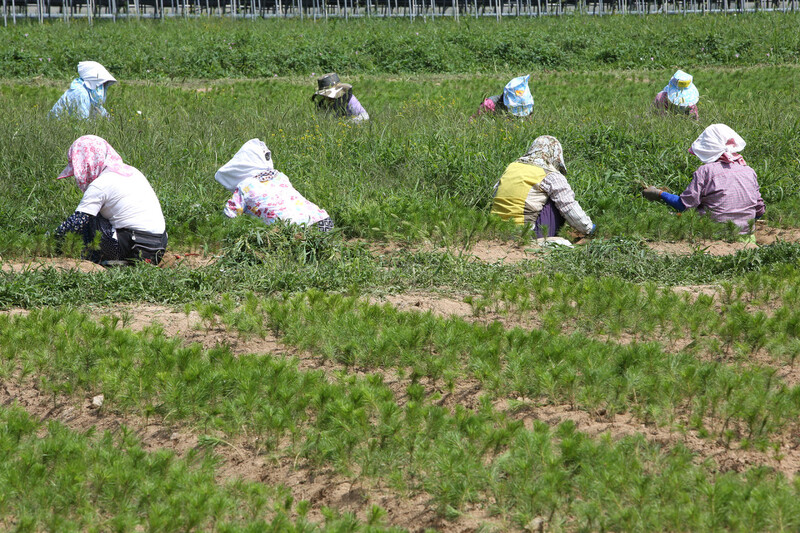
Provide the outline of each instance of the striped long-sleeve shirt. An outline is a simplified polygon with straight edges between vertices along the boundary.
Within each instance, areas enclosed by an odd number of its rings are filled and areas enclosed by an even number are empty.
[[[578,231],[584,233],[590,233],[594,224],[591,219],[585,212],[575,198],[574,193],[566,179],[561,173],[555,172],[549,172],[538,186],[554,203],[566,220],[568,224]]]

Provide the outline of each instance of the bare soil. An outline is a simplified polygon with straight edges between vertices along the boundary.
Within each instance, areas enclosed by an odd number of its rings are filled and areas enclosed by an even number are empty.
[[[773,244],[777,242],[784,242],[795,243],[800,242],[800,228],[780,228],[772,227],[762,223],[757,223],[755,234],[757,244],[719,241],[702,241],[690,242],[686,241],[668,242],[648,242],[647,245],[652,249],[660,253],[679,255],[690,255],[699,251],[713,256],[732,255],[742,250],[753,249],[765,245]]]
[[[800,228],[777,228],[759,224],[756,230],[756,240],[759,245],[763,245],[772,244],[779,241],[793,243],[800,242]]]
[[[4,260],[0,262],[0,269],[4,272],[20,272],[40,270],[51,268],[61,270],[76,270],[81,272],[90,273],[101,272],[105,270],[102,266],[91,262],[80,259],[61,257],[37,257],[26,260]]]
[[[395,294],[391,294],[379,297],[374,297],[370,299],[370,303],[377,304],[389,303],[401,311],[411,311],[430,312],[438,316],[446,317],[452,315],[460,317],[468,317],[473,314],[471,305],[462,300],[433,293],[423,292],[414,292]]]
[[[401,242],[366,242],[370,250],[377,255],[389,256],[399,251],[412,252],[432,252],[436,251],[448,253],[454,256],[467,258],[489,263],[516,263],[527,260],[536,260],[540,255],[541,251],[534,246],[523,246],[518,243],[496,240],[484,240],[469,244],[466,248],[462,246],[447,247],[435,246],[431,243],[417,244],[419,243],[409,244]]]
[[[758,248],[757,244],[717,241],[700,241],[693,243],[682,241],[676,242],[648,242],[647,245],[656,252],[673,255],[690,255],[699,252],[715,256],[732,255],[742,250]]]

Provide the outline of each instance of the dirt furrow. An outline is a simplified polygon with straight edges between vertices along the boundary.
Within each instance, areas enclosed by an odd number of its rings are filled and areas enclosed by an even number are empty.
[[[727,445],[719,439],[699,437],[697,431],[678,431],[665,427],[642,423],[629,413],[610,416],[603,414],[594,414],[576,409],[568,404],[556,405],[537,405],[534,401],[521,399],[513,408],[508,400],[497,400],[494,408],[508,412],[511,417],[517,420],[522,420],[527,428],[532,428],[534,421],[540,421],[552,426],[567,421],[572,421],[578,430],[594,437],[607,434],[616,439],[637,434],[643,435],[648,441],[656,443],[668,449],[680,444],[689,449],[695,456],[695,462],[699,464],[711,460],[715,463],[719,472],[733,471],[738,472],[757,466],[768,466],[791,478],[800,473],[800,451],[796,437],[789,433],[775,436],[776,448],[767,452],[741,448],[740,443],[734,442]]]
[[[792,435],[776,435],[772,439],[779,443],[778,448],[768,453],[741,449],[736,442],[729,446],[710,438],[701,438],[694,432],[682,432],[643,423],[630,414],[617,414],[610,419],[604,414],[595,414],[566,405],[542,405],[543,400],[522,399],[512,407],[512,398],[494,399],[495,408],[514,419],[523,420],[529,428],[536,419],[553,426],[567,420],[574,422],[578,430],[596,436],[607,432],[614,438],[640,433],[647,439],[668,447],[681,443],[696,454],[698,463],[713,458],[721,470],[740,470],[757,465],[769,466],[790,476],[800,470],[800,455]],[[161,306],[124,305],[96,310],[95,317],[108,314],[122,316],[121,325],[134,330],[141,330],[154,323],[160,324],[167,336],[183,338],[187,343],[198,342],[208,349],[221,344],[230,346],[231,352],[238,355],[250,353],[296,358],[300,370],[322,370],[332,382],[340,372],[362,377],[379,373],[401,407],[408,401],[407,389],[413,381],[395,369],[349,367],[328,359],[284,345],[275,337],[242,336],[219,325],[205,324],[195,310],[187,314]],[[423,377],[417,381],[424,387],[426,397],[438,404],[454,410],[457,405],[474,410],[481,406],[481,397],[487,394],[479,380],[465,376],[449,388],[442,382]],[[453,310],[467,311],[468,304],[436,295],[428,300],[423,292],[409,295],[389,296],[384,300],[403,309],[418,309],[444,315]],[[302,473],[287,474],[285,459],[275,458],[272,462],[278,477],[291,474],[296,480],[302,478]],[[789,368],[775,375],[791,381],[800,380],[800,370]],[[173,433],[155,435],[151,436],[163,444]],[[688,425],[688,415],[678,417],[677,424]],[[230,466],[234,470],[247,470],[249,463],[245,460],[240,467]],[[235,466],[241,457],[233,453],[229,461]],[[766,356],[758,364],[775,363]],[[315,478],[319,473],[309,473],[305,479]],[[344,487],[348,480],[342,479],[340,485]]]
[[[312,465],[287,450],[288,454],[275,453],[263,454],[256,451],[258,446],[243,436],[229,441],[220,438],[214,452],[222,459],[218,467],[218,477],[221,482],[238,479],[284,486],[291,490],[295,501],[308,500],[311,504],[308,519],[323,523],[322,507],[326,507],[345,512],[353,512],[361,521],[366,520],[372,506],[377,505],[386,510],[385,523],[419,532],[432,528],[445,531],[465,532],[474,531],[485,524],[499,528],[508,527],[486,513],[485,509],[475,506],[463,510],[463,514],[451,522],[438,515],[431,497],[424,492],[402,493],[387,487],[382,481],[359,476],[347,477],[326,466],[321,467]],[[92,428],[117,434],[123,427],[134,431],[146,451],[170,450],[180,457],[202,445],[200,435],[192,427],[165,424],[157,420],[122,414],[94,405],[92,398],[74,399],[44,393],[36,388],[32,378],[23,382],[7,381],[0,382],[0,402],[5,406],[16,404],[41,421],[58,421],[74,431],[84,432]]]

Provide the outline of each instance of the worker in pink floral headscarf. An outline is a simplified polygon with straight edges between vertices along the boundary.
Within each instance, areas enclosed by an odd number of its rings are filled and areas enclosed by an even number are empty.
[[[69,163],[57,179],[73,176],[77,185],[82,192],[86,192],[88,186],[105,171],[110,171],[122,176],[128,177],[137,171],[134,167],[124,164],[120,156],[109,143],[100,137],[92,135],[85,135],[76,140],[68,150]]]
[[[68,150],[68,165],[57,178],[74,177],[77,185],[84,195],[74,214],[61,224],[55,233],[56,238],[62,238],[68,231],[80,234],[87,245],[93,242],[96,234],[100,232],[100,250],[86,251],[87,258],[102,265],[108,262],[138,259],[157,264],[165,252],[167,241],[164,218],[158,198],[144,175],[134,167],[125,164],[119,155],[108,142],[97,136],[88,135],[78,138]]]

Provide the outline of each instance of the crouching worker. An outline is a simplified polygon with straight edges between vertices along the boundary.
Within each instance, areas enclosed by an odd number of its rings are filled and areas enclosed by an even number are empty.
[[[706,128],[703,132],[691,145],[689,152],[697,156],[703,164],[693,173],[693,178],[684,192],[679,195],[671,194],[652,186],[645,188],[642,194],[648,201],[662,201],[679,212],[694,208],[701,214],[707,214],[716,221],[723,223],[730,221],[738,227],[743,241],[754,243],[753,222],[764,215],[765,207],[759,188],[755,171],[749,166],[738,152],[745,148],[746,142],[733,130],[725,124],[715,124]]]
[[[369,120],[368,113],[353,94],[351,85],[340,82],[339,76],[335,73],[328,73],[318,79],[318,90],[312,95],[312,99],[315,103],[317,111],[342,118],[347,118],[354,122],[361,122]]]
[[[108,113],[104,107],[108,88],[117,81],[101,64],[93,61],[83,61],[78,64],[78,77],[73,80],[68,90],[63,94],[50,111],[50,115],[57,118],[69,116],[85,119],[93,118],[97,116],[108,117]]]
[[[584,234],[593,234],[596,226],[575,199],[574,193],[565,177],[566,172],[562,147],[557,138],[545,135],[536,138],[526,153],[508,166],[497,185],[491,211],[506,220],[512,220],[518,224],[532,224],[538,238],[555,237],[565,221],[577,231]]]
[[[303,197],[292,185],[286,175],[275,169],[270,151],[260,139],[252,139],[243,145],[233,158],[216,172],[215,179],[233,193],[224,209],[225,215],[232,218],[245,213],[261,218],[267,224],[271,224],[279,220],[300,225],[314,225],[323,232],[333,229],[334,224],[327,212]]]
[[[91,244],[99,232],[99,250],[85,250],[85,258],[97,263],[108,265],[118,261],[139,260],[158,265],[166,249],[168,240],[164,219],[158,198],[145,176],[134,167],[124,164],[118,153],[102,138],[92,135],[79,137],[68,150],[68,164],[58,178],[74,177],[78,187],[84,194],[74,214],[58,227],[55,233],[56,239],[62,239],[67,232],[73,232],[82,236],[85,244]]]
[[[534,101],[529,85],[530,74],[512,79],[505,87],[502,94],[487,97],[479,107],[477,111],[470,118],[471,121],[483,114],[512,115],[521,118],[527,117],[532,113]]]
[[[665,88],[657,94],[653,103],[655,108],[661,110],[668,110],[686,114],[695,119],[699,119],[699,113],[697,104],[699,100],[699,92],[697,88],[693,83],[693,77],[681,70],[677,70]]]

